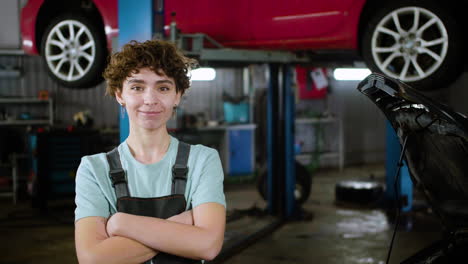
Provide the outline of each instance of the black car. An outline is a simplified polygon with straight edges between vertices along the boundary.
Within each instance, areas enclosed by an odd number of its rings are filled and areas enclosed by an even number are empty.
[[[444,235],[441,240],[415,254],[402,263],[408,264],[421,263],[466,263],[468,245],[468,119],[460,113],[453,111],[447,106],[430,99],[401,81],[378,74],[373,73],[358,85],[358,90],[365,95],[379,107],[394,128],[399,138],[413,183],[424,195],[429,205],[440,221]]]

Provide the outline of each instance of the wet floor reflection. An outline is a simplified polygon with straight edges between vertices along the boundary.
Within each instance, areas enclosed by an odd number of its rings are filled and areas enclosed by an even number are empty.
[[[304,209],[313,213],[313,219],[309,221],[293,221],[283,226],[270,236],[261,240],[225,262],[227,264],[253,263],[258,264],[315,263],[330,264],[360,264],[364,263],[375,264],[383,264],[386,260],[395,223],[395,213],[394,209],[372,208],[357,206],[343,206],[335,203],[335,183],[350,178],[362,177],[369,174],[384,175],[384,167],[377,167],[348,169],[342,172],[337,171],[324,171],[314,176],[311,198],[304,204]],[[394,243],[390,263],[394,264],[400,263],[440,237],[440,226],[436,218],[427,210],[417,209],[408,214],[402,214],[399,228]]]

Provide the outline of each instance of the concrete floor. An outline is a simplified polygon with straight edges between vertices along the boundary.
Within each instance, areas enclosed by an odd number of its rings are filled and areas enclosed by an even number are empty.
[[[382,264],[386,261],[394,226],[389,219],[394,211],[387,212],[383,209],[357,206],[352,204],[338,205],[335,201],[335,184],[341,180],[369,178],[371,174],[378,180],[385,181],[385,171],[383,165],[372,165],[368,166],[347,168],[342,172],[335,170],[321,170],[314,175],[311,196],[304,206],[305,211],[314,214],[311,221],[295,221],[289,222],[278,229],[271,235],[266,237],[224,262],[230,264],[253,263],[257,264],[270,263],[280,264],[287,263],[339,263],[354,264],[371,263]],[[415,200],[419,209],[403,215],[395,239],[391,256],[389,263],[399,263],[439,238],[441,234],[441,228],[437,220],[424,205],[424,201]],[[227,192],[228,197],[236,197],[241,194],[248,194],[252,197],[258,196],[255,192],[239,191]],[[419,194],[415,192],[414,199],[420,199]]]
[[[384,180],[384,169],[381,164],[346,168],[343,172],[333,169],[317,171],[314,175],[312,192],[310,198],[303,206],[304,210],[314,216],[309,220],[297,220],[286,223],[267,236],[257,241],[237,254],[223,261],[227,264],[248,263],[262,264],[305,263],[345,263],[349,264],[376,263],[385,263],[394,226],[388,217],[388,212],[378,208],[361,207],[354,205],[335,204],[334,190],[336,182],[346,179],[361,179],[373,174],[378,180]],[[51,214],[41,215],[32,210],[28,201],[22,201],[13,207],[10,199],[1,198],[0,203],[0,263],[18,264],[37,263],[77,263],[74,250],[73,233],[73,202],[65,200],[50,202]],[[440,237],[442,227],[428,209],[423,207],[404,215],[405,219],[398,230],[393,247],[390,263],[399,263]],[[274,217],[263,215],[260,210],[250,210],[251,215],[241,214],[237,220],[230,221],[227,226],[225,245],[230,245],[234,241],[248,237],[256,231],[275,221]],[[229,209],[228,216],[246,209],[265,208],[265,203],[257,192],[253,184],[231,184],[226,187],[226,195]]]

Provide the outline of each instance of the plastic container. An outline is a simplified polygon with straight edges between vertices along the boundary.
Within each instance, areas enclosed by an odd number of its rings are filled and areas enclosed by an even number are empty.
[[[229,102],[225,102],[223,103],[224,113],[224,118],[226,123],[248,123],[249,121],[249,106],[247,102],[233,103]]]

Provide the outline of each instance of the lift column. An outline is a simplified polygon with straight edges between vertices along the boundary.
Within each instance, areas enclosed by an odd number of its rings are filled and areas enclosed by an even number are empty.
[[[269,82],[267,104],[267,136],[268,196],[268,209],[270,214],[279,216],[286,219],[292,217],[296,207],[294,195],[295,183],[294,141],[294,114],[295,110],[294,99],[294,92],[292,88],[292,67],[288,64],[272,64],[269,65]]]

